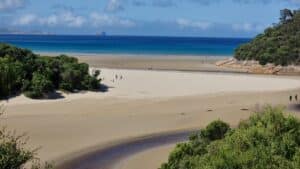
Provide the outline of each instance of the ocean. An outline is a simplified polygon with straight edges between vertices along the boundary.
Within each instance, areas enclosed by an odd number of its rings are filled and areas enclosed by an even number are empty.
[[[232,56],[236,47],[251,40],[246,38],[226,38],[182,37],[162,37],[140,36],[94,36],[72,35],[0,35],[0,41],[18,46],[18,47],[27,48],[35,52],[42,53],[69,53],[92,54],[135,54],[143,56],[152,55],[150,56],[169,55],[181,55],[210,56]]]

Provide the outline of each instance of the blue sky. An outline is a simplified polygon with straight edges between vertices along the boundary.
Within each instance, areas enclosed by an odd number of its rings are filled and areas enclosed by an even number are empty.
[[[194,36],[217,37],[252,37],[264,30],[264,28],[277,22],[279,17],[279,11],[284,8],[297,9],[300,7],[300,0],[0,0],[0,33],[42,33],[65,34],[93,34],[100,33],[104,31],[108,34],[117,35],[147,35],[170,36]]]

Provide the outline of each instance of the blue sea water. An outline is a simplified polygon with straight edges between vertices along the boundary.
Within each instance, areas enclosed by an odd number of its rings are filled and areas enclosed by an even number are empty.
[[[158,55],[195,55],[204,56],[229,56],[233,55],[234,49],[240,45],[251,40],[252,39],[240,38],[205,38],[183,37],[166,37],[132,36],[106,36],[60,35],[0,35],[0,42],[9,43],[24,48],[28,48],[35,52],[73,53],[98,54],[125,54]]]

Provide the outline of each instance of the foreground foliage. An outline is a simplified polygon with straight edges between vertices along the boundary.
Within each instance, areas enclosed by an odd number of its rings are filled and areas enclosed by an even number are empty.
[[[225,123],[220,121],[216,121],[212,123],[198,133],[190,137],[190,140],[186,143],[178,144],[169,157],[169,161],[161,166],[161,169],[300,169],[300,121],[291,116],[285,117],[280,109],[267,108],[262,112],[257,113],[248,120],[241,122],[236,129],[232,129]]]
[[[47,163],[43,165],[40,164],[38,159],[35,156],[35,151],[29,150],[24,148],[26,144],[26,140],[23,135],[17,135],[13,132],[8,131],[5,127],[1,126],[0,127],[0,169],[25,169],[24,165],[29,162],[33,164],[28,168],[33,169],[52,169],[53,167],[51,164]],[[0,106],[0,117],[2,114],[2,106]]]
[[[299,64],[300,60],[300,10],[292,11],[288,9],[285,9],[281,11],[280,23],[268,28],[263,32],[265,33],[260,34],[254,39],[249,43],[243,45],[236,49],[235,53],[235,57],[239,60],[256,60],[260,62],[260,64],[275,63],[273,64],[280,65]]]
[[[23,92],[27,96],[31,98],[40,98],[57,89],[72,92],[82,90],[99,90],[100,80],[97,79],[98,74],[91,76],[89,74],[89,66],[84,63],[78,63],[78,59],[64,55],[53,57],[39,56],[26,49],[19,48],[5,44],[0,44],[0,98],[6,97]]]

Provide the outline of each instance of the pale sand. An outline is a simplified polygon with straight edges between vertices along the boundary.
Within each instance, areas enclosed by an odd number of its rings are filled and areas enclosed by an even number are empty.
[[[272,76],[254,75],[214,73],[192,72],[165,71],[143,70],[108,69],[99,69],[101,72],[100,76],[103,80],[102,83],[108,86],[108,92],[101,93],[93,92],[86,92],[74,94],[62,94],[66,99],[48,100],[31,100],[24,97],[24,96],[13,98],[8,102],[9,105],[16,104],[24,104],[39,103],[65,101],[69,101],[79,99],[89,99],[87,98],[101,99],[109,97],[115,97],[127,99],[165,98],[169,98],[198,95],[205,95],[217,93],[248,92],[262,92],[283,90],[290,89],[294,89],[300,87],[300,82],[297,77]],[[93,67],[91,71],[98,70]]]
[[[67,55],[79,58],[80,63],[81,62],[89,63],[88,64],[93,67],[104,68],[132,69],[142,69],[146,70],[150,69],[159,70],[170,70],[193,71],[218,72],[246,72],[243,70],[239,70],[230,68],[220,67],[215,65],[216,62],[230,57],[226,56],[192,56],[186,55],[188,56],[174,55],[158,55],[154,56],[150,55],[141,55],[119,54],[120,55],[112,54],[89,54],[71,53],[67,53]],[[60,55],[55,53],[41,53],[41,55],[54,56]]]
[[[97,146],[104,146],[114,141],[136,137],[142,135],[193,128],[200,128],[217,119],[221,119],[235,126],[242,119],[249,117],[251,111],[264,104],[287,105],[289,95],[299,93],[300,83],[297,77],[258,76],[250,75],[203,73],[174,72],[166,71],[125,70],[109,69],[101,69],[101,75],[104,79],[104,83],[112,87],[105,93],[95,93],[91,92],[67,95],[65,99],[51,100],[30,100],[21,96],[12,99],[5,103],[7,109],[3,121],[10,129],[15,129],[19,132],[28,132],[30,138],[29,147],[43,146],[38,153],[42,160],[62,160],[88,151]],[[143,161],[133,159],[123,166],[143,166]],[[167,151],[163,152],[160,157],[150,155],[149,160],[166,159]],[[124,80],[111,81],[116,74],[122,75]],[[154,168],[158,166],[160,161],[150,166]],[[248,111],[242,111],[245,107]]]
[[[93,67],[108,68],[131,69],[144,69],[167,70],[175,70],[198,71],[234,71],[236,70],[215,66],[215,62],[222,60],[229,57],[217,56],[216,57],[212,56],[207,57],[205,56],[176,56],[172,55],[168,56],[147,56],[125,55],[98,55],[94,56],[78,55],[71,55],[78,57],[79,61],[87,63]]]

